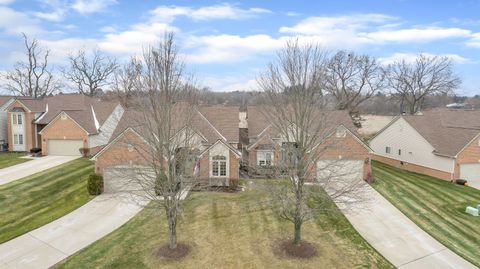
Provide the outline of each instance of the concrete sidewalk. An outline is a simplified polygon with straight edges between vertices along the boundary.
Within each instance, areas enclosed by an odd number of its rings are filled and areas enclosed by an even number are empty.
[[[460,268],[465,269],[478,268],[462,258],[441,244],[421,229],[396,208],[375,190],[365,183],[363,187],[365,190],[365,196],[368,200],[358,202],[354,209],[342,210],[347,218],[355,228],[371,245],[397,268]]]
[[[128,197],[117,194],[102,194],[83,206],[67,215],[57,220],[21,236],[15,238],[0,245],[0,268],[3,269],[19,268],[23,269],[36,268],[48,268],[110,233],[125,223],[141,210],[146,202],[144,201],[133,201],[131,197]]]
[[[0,185],[6,184],[11,182],[31,175],[53,167],[60,165],[81,157],[79,156],[43,156],[45,157],[35,158],[30,161],[12,166],[6,168],[0,169]]]

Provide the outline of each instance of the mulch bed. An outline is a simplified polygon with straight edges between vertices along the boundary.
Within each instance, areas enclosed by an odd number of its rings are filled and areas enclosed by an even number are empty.
[[[298,245],[295,245],[292,240],[279,240],[274,243],[273,249],[274,247],[274,252],[277,256],[293,258],[305,259],[309,259],[315,257],[318,253],[316,247],[311,243],[303,241]]]
[[[187,256],[190,252],[192,248],[188,245],[183,243],[177,243],[177,247],[174,249],[170,249],[169,245],[168,244],[164,245],[158,249],[154,252],[155,256],[168,261],[175,261],[180,260]]]

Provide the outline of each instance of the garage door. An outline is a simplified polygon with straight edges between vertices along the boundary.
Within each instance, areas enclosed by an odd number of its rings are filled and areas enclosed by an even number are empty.
[[[151,185],[153,190],[153,180],[149,180],[149,177],[146,176],[146,169],[129,167],[113,167],[105,169],[103,174],[104,186],[104,193],[138,193],[143,192],[145,186],[147,188]]]
[[[83,141],[81,140],[48,140],[48,154],[51,155],[72,156],[80,156],[81,154],[79,150],[81,148],[83,148]]]
[[[462,179],[466,179],[468,182],[473,183],[480,183],[480,163],[473,163],[469,164],[461,164],[460,167],[460,178]]]
[[[363,176],[363,160],[347,160],[343,159],[341,160],[322,160],[317,163],[317,177],[318,181],[339,181],[346,182],[362,180]]]

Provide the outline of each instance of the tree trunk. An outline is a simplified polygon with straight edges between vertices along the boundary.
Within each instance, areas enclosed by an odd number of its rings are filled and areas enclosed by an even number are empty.
[[[301,230],[302,222],[298,220],[294,222],[294,244],[299,245],[301,241]]]
[[[169,245],[170,249],[175,249],[177,246],[176,224],[177,217],[176,210],[175,208],[174,208],[170,208],[166,210],[167,212],[168,223],[169,233]]]

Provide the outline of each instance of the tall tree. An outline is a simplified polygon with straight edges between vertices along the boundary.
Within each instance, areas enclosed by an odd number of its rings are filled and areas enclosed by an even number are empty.
[[[461,79],[454,71],[454,64],[450,58],[442,56],[428,56],[420,53],[412,64],[404,60],[397,61],[389,65],[388,70],[388,85],[393,92],[393,94],[399,98],[402,105],[402,110],[410,114],[414,114],[422,109],[424,104],[425,99],[428,95],[441,94],[450,94],[461,85]]]
[[[325,77],[325,53],[316,45],[299,45],[297,40],[291,40],[278,53],[276,61],[269,64],[266,71],[261,74],[258,79],[259,86],[264,92],[264,106],[263,114],[280,137],[282,150],[282,162],[277,165],[278,173],[283,180],[281,184],[273,184],[268,186],[274,202],[274,208],[279,216],[293,223],[293,243],[297,245],[301,243],[301,231],[303,223],[325,209],[326,200],[343,197],[357,190],[355,183],[343,185],[335,181],[334,173],[330,173],[326,176],[316,175],[317,164],[326,150],[333,148],[334,144],[329,144],[328,149],[324,147],[323,143],[332,120],[331,112],[326,109],[326,100],[322,93]],[[321,189],[306,185],[310,181],[317,182]],[[329,163],[329,167],[321,168],[322,171],[333,167],[335,163]],[[328,196],[324,190],[328,190]]]
[[[115,58],[109,57],[105,55],[100,50],[96,49],[93,51],[91,57],[86,54],[85,50],[81,49],[76,54],[72,54],[68,57],[69,65],[68,67],[63,69],[62,72],[65,78],[75,84],[77,87],[78,92],[86,95],[93,96],[103,89],[100,88],[112,84],[111,77],[117,68],[118,66]]]
[[[142,67],[142,63],[136,58],[132,57],[129,62],[126,63],[122,66],[117,69],[114,75],[114,81],[113,88],[122,105],[127,108],[131,106],[135,95],[137,93],[141,90],[137,86],[137,81],[138,77],[141,73]]]
[[[346,109],[353,111],[357,109],[360,104],[371,97],[378,92],[383,91],[385,84],[385,73],[381,64],[373,57],[366,55],[358,55],[352,52],[341,50],[331,57],[326,65],[325,88],[326,92],[334,96],[336,103],[336,108],[342,110]]]
[[[129,173],[120,172],[116,177],[123,179],[128,183],[139,187],[131,192],[142,199],[150,200],[150,208],[164,213],[167,219],[170,250],[177,248],[177,220],[181,206],[182,197],[184,190],[192,187],[195,183],[196,175],[193,170],[196,166],[196,147],[192,122],[195,115],[196,92],[190,85],[190,80],[185,74],[184,64],[179,57],[173,33],[168,33],[156,47],[150,47],[144,51],[140,64],[139,72],[136,76],[136,87],[142,91],[131,104],[131,111],[136,111],[131,124],[142,139],[128,139],[124,142],[131,152],[136,151],[139,157],[135,160],[129,159],[122,155],[117,156],[124,163],[133,162],[137,165],[131,165]]]
[[[3,86],[14,95],[29,96],[29,97],[38,98],[48,95],[57,91],[62,87],[61,83],[55,79],[52,73],[53,68],[49,66],[49,61],[50,50],[40,48],[38,41],[34,39],[30,41],[26,34],[22,33],[27,60],[17,62],[14,67],[14,70],[8,71],[2,75],[3,79],[5,82]]]

